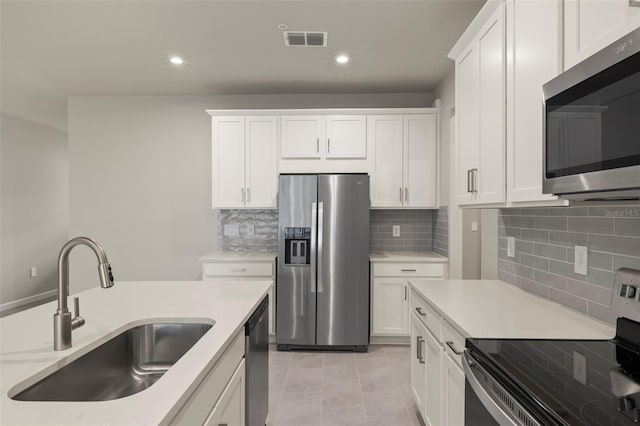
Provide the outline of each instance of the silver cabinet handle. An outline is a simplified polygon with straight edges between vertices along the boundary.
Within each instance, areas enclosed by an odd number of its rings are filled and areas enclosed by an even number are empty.
[[[476,168],[474,168],[470,170],[472,179],[471,180],[471,192],[473,193],[477,193],[477,175],[478,169]]]
[[[416,307],[415,309],[418,313],[418,314],[422,316],[426,316],[426,313],[422,312],[421,307]]]
[[[310,263],[311,287],[311,293],[316,293],[316,286],[317,256],[316,244],[317,236],[317,203],[312,201],[312,210],[311,239],[310,259]]]
[[[241,195],[242,193],[241,198],[242,202],[246,201],[245,200],[245,189],[243,188],[241,188]]]
[[[417,339],[417,345],[418,357],[419,363],[424,364],[425,364],[425,362],[422,348],[422,344],[425,343],[425,339],[420,336],[418,336]]]
[[[319,137],[317,137],[317,153],[319,153]]]
[[[251,200],[250,192],[250,188],[248,187],[247,186],[246,191],[247,202],[250,202]]]
[[[407,300],[407,287],[405,284],[404,289],[404,300]]]
[[[471,188],[471,181],[472,169],[468,169],[467,172],[467,191],[468,193],[472,193],[473,192]]]
[[[403,200],[403,198],[402,187],[399,187],[399,201],[402,202]]]
[[[330,153],[330,139],[329,137],[327,141],[328,143],[328,153]]]
[[[323,202],[318,202],[318,234],[317,238],[318,254],[318,265],[319,265],[317,274],[318,278],[317,280],[318,284],[318,293],[323,293],[323,229],[323,220],[324,222],[323,213]]]
[[[408,202],[408,189],[406,186],[404,189],[405,198],[405,202]]]
[[[458,355],[462,355],[464,353],[462,352],[457,351],[454,345],[454,342],[452,341],[445,341],[446,345],[454,352],[454,354]]]
[[[246,272],[246,268],[233,268],[232,267],[231,272],[233,272],[239,273]]]
[[[416,272],[416,269],[401,269],[401,272]]]

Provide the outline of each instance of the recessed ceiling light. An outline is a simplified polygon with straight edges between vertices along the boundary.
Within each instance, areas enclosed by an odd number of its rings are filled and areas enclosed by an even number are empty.
[[[346,55],[340,55],[335,58],[336,62],[340,64],[344,64],[348,62],[349,61],[349,57]]]
[[[279,24],[278,27],[280,30],[284,30],[283,31],[288,29],[288,26],[285,24]]]
[[[184,63],[184,60],[180,57],[176,56],[172,56],[171,58],[170,56],[170,62],[175,65],[180,65]]]

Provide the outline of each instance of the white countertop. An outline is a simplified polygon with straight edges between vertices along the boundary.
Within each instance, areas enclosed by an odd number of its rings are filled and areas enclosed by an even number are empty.
[[[219,251],[215,251],[199,258],[200,262],[214,261],[231,262],[241,262],[243,261],[248,262],[273,262],[276,256],[276,252],[241,252]]]
[[[613,326],[587,316],[498,280],[434,280],[410,279],[410,285],[428,301],[455,329],[466,337],[487,338],[531,338],[560,339],[612,339],[616,334]]]
[[[238,281],[218,283],[196,281],[192,282],[118,282],[110,289],[95,288],[80,293],[81,312],[86,321],[85,325],[73,331],[73,347],[63,351],[53,351],[53,315],[57,306],[57,300],[1,319],[0,320],[1,341],[0,356],[0,424],[53,425],[97,424],[124,425],[158,424],[169,421],[219,358],[271,287],[272,281],[251,281],[238,286]],[[146,323],[163,322],[215,322],[212,328],[168,371],[151,387],[139,393],[117,400],[94,402],[29,402],[11,400],[7,393],[20,383],[19,391],[32,384],[130,327]]]
[[[424,263],[448,263],[448,258],[432,252],[415,252],[400,251],[396,252],[371,252],[369,257],[371,262],[401,262]]]

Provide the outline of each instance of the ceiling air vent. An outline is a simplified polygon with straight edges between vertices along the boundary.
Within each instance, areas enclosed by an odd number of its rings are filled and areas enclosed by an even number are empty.
[[[298,46],[321,47],[326,47],[327,45],[328,32],[310,31],[283,31],[284,40],[286,46]]]

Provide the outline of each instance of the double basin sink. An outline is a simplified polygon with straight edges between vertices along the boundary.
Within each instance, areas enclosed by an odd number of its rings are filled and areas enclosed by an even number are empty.
[[[23,401],[102,401],[118,399],[137,393],[150,387],[165,373],[211,328],[213,324],[199,323],[153,323],[130,328],[36,383],[14,395],[11,399]]]

